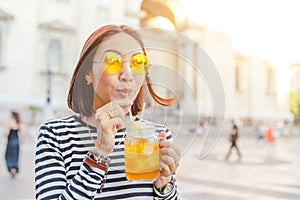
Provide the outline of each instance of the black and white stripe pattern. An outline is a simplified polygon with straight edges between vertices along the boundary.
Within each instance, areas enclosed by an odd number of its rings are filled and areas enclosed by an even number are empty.
[[[153,190],[153,181],[127,181],[125,176],[124,155],[124,130],[118,131],[115,140],[115,147],[113,152],[109,154],[111,161],[108,174],[107,179],[101,194],[98,192],[105,175],[104,171],[97,168],[92,168],[85,164],[83,160],[87,153],[93,146],[92,137],[96,138],[96,127],[88,126],[75,115],[63,119],[50,121],[45,123],[40,127],[36,151],[35,170],[36,199],[40,200],[45,199],[77,199],[81,200],[86,199],[170,199],[179,199],[176,187],[172,193],[165,197]],[[171,133],[163,126],[156,126],[157,131],[165,130],[167,133],[167,139],[171,139]]]

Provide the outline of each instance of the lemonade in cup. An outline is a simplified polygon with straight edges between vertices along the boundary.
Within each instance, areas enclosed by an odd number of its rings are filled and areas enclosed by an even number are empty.
[[[152,180],[156,179],[159,175],[160,168],[159,163],[159,141],[157,133],[155,132],[155,128],[153,124],[149,122],[136,121],[132,121],[127,125],[126,130],[126,136],[124,146],[125,144],[125,168],[126,176],[127,180]]]

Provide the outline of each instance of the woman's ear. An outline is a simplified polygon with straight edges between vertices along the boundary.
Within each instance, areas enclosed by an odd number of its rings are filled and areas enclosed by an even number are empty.
[[[89,73],[85,75],[85,78],[87,82],[87,85],[90,85],[93,81],[93,77],[91,72],[89,72]]]

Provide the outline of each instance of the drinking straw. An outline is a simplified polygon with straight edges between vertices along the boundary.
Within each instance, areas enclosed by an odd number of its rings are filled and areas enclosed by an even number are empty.
[[[98,132],[97,137],[97,141],[100,145],[101,139],[102,129],[100,121],[97,120],[97,132]]]
[[[143,119],[144,112],[146,104],[144,101],[142,108],[141,114],[140,118]]]
[[[131,108],[130,106],[129,115],[129,120],[130,118],[129,122],[133,121],[132,112]],[[129,100],[128,92],[126,95],[126,99],[129,103],[130,98]]]

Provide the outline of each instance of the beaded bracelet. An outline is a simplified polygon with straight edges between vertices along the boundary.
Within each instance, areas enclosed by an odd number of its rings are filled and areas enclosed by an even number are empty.
[[[101,183],[100,190],[99,188],[99,193],[101,193],[107,178],[108,168],[108,166],[110,162],[110,158],[101,158],[101,156],[95,154],[94,155],[95,151],[89,151],[87,155],[84,160],[84,164],[85,163],[90,167],[92,167],[100,169],[104,171],[105,173],[104,177]]]

